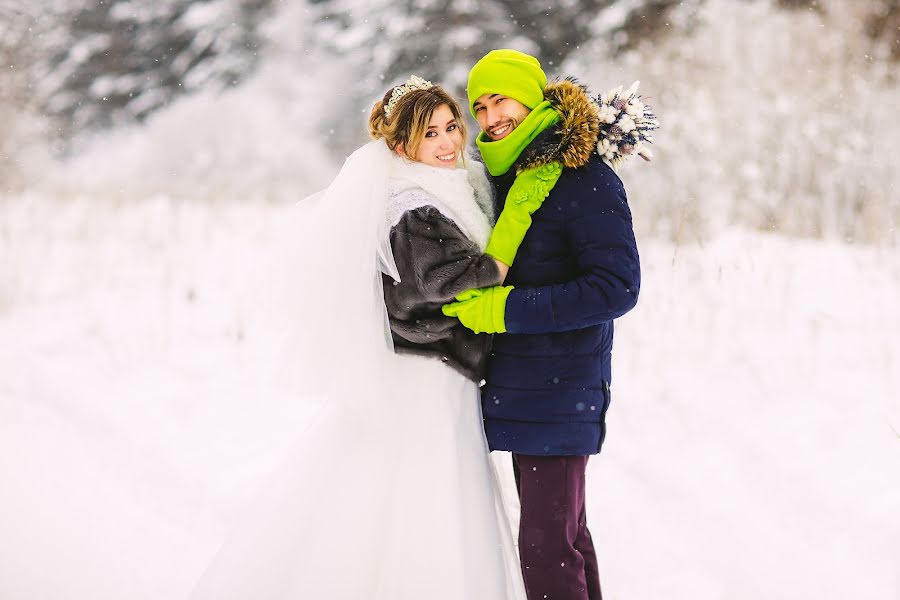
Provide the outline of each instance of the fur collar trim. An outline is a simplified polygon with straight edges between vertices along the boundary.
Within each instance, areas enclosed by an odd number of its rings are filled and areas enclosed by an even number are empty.
[[[445,169],[408,161],[399,157],[392,165],[387,188],[386,218],[389,229],[397,225],[406,212],[426,206],[433,206],[444,216],[455,223],[465,236],[483,250],[487,245],[493,223],[493,199],[484,166],[471,158],[467,159],[467,168]]]
[[[560,121],[538,135],[535,139],[521,154],[514,164],[516,172],[543,166],[550,162],[558,161],[566,168],[578,168],[587,163],[596,146],[600,126],[598,105],[590,96],[589,91],[572,77],[561,81],[551,83],[545,88],[544,97],[561,116]]]

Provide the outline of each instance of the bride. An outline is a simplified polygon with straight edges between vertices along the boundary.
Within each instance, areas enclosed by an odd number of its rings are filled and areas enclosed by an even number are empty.
[[[490,336],[471,332],[440,309],[464,290],[501,284],[508,266],[483,253],[492,233],[493,203],[483,166],[464,157],[466,129],[458,103],[440,87],[414,76],[403,85],[391,88],[373,108],[367,127],[374,140],[352,154],[328,189],[302,202],[286,228],[292,245],[286,301],[292,311],[282,375],[296,398],[317,398],[319,414],[273,472],[267,485],[247,509],[196,586],[192,600],[370,600],[469,600],[520,600],[525,598],[516,554],[483,431],[478,387],[490,346]]]

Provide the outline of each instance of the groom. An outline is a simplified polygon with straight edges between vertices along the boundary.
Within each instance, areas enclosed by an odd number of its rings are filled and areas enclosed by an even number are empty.
[[[473,331],[496,333],[482,397],[485,430],[491,450],[512,451],[521,505],[519,548],[528,600],[600,600],[601,592],[596,556],[585,514],[585,472],[589,456],[600,452],[605,433],[605,417],[610,401],[613,320],[636,306],[640,283],[640,265],[623,183],[595,152],[599,122],[596,107],[583,88],[570,80],[549,84],[537,58],[512,50],[494,50],[477,62],[468,75],[468,104],[482,131],[476,142],[497,190],[498,212],[510,201],[534,214],[506,210],[497,222],[512,219],[493,237],[486,251],[510,266],[505,286],[468,291],[443,309]]]

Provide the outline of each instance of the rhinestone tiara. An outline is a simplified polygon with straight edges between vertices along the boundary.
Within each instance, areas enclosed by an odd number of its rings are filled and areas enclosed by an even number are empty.
[[[406,94],[411,91],[420,89],[425,90],[434,87],[433,83],[415,75],[413,75],[402,85],[394,87],[390,100],[384,107],[385,118],[389,118],[398,101]]]

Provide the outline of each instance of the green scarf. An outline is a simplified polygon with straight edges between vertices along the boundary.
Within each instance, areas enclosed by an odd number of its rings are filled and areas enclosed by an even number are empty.
[[[493,256],[508,265],[512,265],[519,247],[532,223],[532,214],[541,206],[561,175],[562,167],[558,160],[539,167],[529,169],[518,173],[508,193],[504,207],[494,228],[485,253]],[[560,120],[560,116],[547,100],[535,107],[527,117],[506,137],[497,141],[491,141],[483,132],[476,140],[489,172],[495,176],[507,173],[524,149],[542,132]]]
[[[502,175],[508,171],[524,149],[543,131],[560,120],[560,115],[551,107],[550,102],[545,100],[536,106],[522,122],[506,137],[497,141],[493,141],[483,132],[477,137],[476,142],[490,174],[494,176]]]

